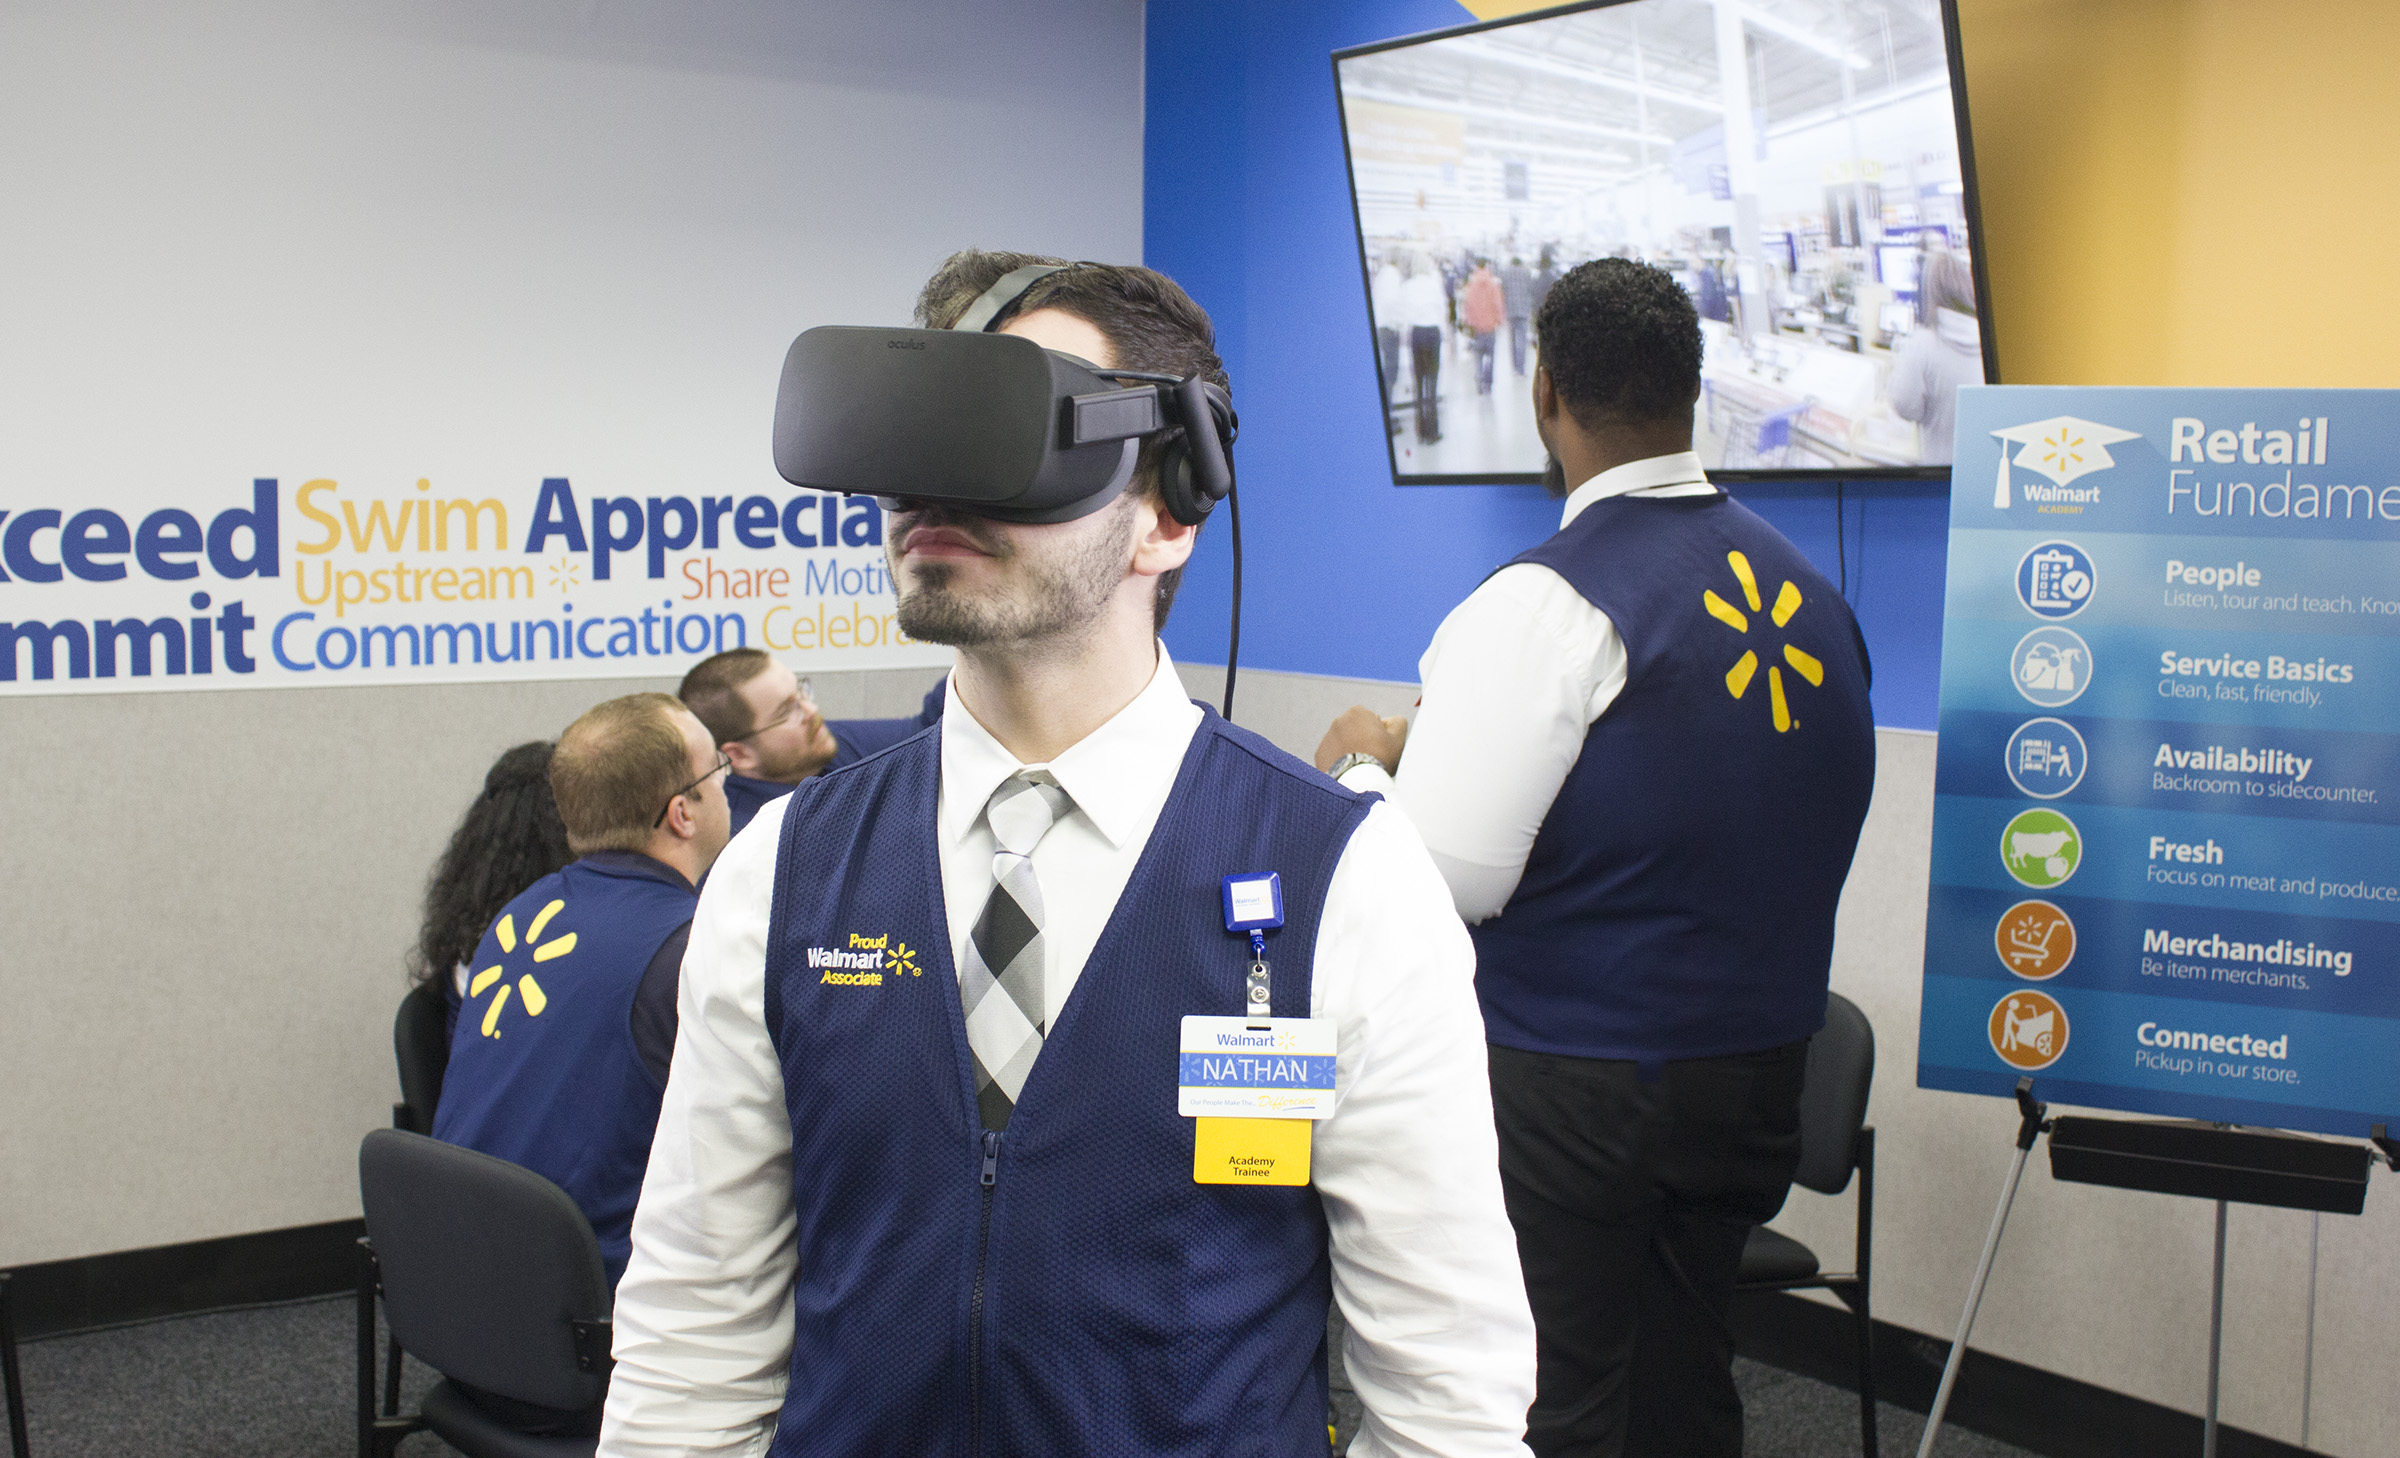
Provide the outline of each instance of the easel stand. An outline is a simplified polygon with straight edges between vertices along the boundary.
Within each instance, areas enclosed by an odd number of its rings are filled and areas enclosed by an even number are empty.
[[[2021,1078],[2014,1092],[2022,1115],[2014,1159],[1984,1243],[1956,1335],[1952,1343],[1918,1449],[1918,1458],[1929,1458],[1938,1435],[1994,1260],[2029,1154],[2039,1134],[2049,1129],[2046,1106],[2032,1099],[2032,1079]]]
[[[2040,1134],[2049,1133],[2054,1179],[2210,1199],[2215,1203],[2211,1315],[2202,1458],[2216,1458],[2228,1204],[2241,1203],[2354,1215],[2362,1210],[2368,1170],[2379,1156],[2400,1172],[2400,1144],[2376,1124],[2365,1146],[2191,1123],[2049,1117],[2029,1077],[2018,1080],[2014,1093],[2021,1114],[2014,1159],[1993,1218],[1917,1453],[1922,1458],[1932,1454],[2027,1159]]]

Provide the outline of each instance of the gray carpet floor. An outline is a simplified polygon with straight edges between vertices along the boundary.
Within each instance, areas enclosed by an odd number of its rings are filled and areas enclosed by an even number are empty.
[[[169,1320],[27,1343],[22,1354],[33,1458],[120,1458],[135,1453],[167,1458],[351,1458],[355,1453],[355,1306],[342,1297]],[[1736,1370],[1749,1415],[1745,1458],[1851,1458],[1859,1453],[1855,1396],[1838,1388],[1744,1360]],[[1882,1458],[1913,1456],[1923,1419],[1887,1404],[1880,1411]],[[2023,1450],[1950,1428],[1939,1443],[1939,1458],[2032,1458]],[[403,1444],[403,1458],[443,1458],[453,1450],[427,1434]],[[411,1361],[404,1379],[404,1411],[434,1381],[432,1373]]]

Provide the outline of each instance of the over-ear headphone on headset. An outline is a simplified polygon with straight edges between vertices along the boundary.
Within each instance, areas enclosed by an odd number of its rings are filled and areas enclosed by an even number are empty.
[[[1239,433],[1238,417],[1225,390],[1201,376],[1179,377],[1160,373],[1099,367],[1086,362],[1086,368],[1109,379],[1156,384],[1167,444],[1159,465],[1159,489],[1166,512],[1181,524],[1198,526],[1235,488],[1231,448]],[[976,298],[951,327],[953,331],[992,333],[1013,316],[1025,295],[1039,280],[1073,269],[1100,265],[1078,264],[1032,264],[1007,273]]]

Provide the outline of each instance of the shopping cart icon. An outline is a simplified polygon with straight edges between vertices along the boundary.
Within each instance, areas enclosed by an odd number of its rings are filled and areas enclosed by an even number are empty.
[[[2074,956],[2076,937],[2072,922],[2060,908],[2045,901],[2028,900],[2011,907],[1995,928],[1995,950],[2010,972],[2027,980],[2045,981],[2063,971]]]

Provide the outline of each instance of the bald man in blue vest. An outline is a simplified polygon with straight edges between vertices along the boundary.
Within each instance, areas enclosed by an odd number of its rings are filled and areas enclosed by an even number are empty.
[[[1348,787],[1390,794],[1423,834],[1475,939],[1504,1183],[1539,1335],[1539,1386],[1527,1437],[1539,1458],[1740,1458],[1743,1410],[1731,1378],[1730,1302],[1747,1233],[1781,1208],[1799,1155],[1798,1101],[1807,1039],[1823,1025],[1836,906],[1873,786],[1874,747],[1866,649],[1846,602],[1788,541],[1709,482],[1693,447],[1703,343],[1694,305],[1669,273],[1610,258],[1570,270],[1541,303],[1534,409],[1564,517],[1559,533],[1495,571],[1444,623],[1421,663],[1423,702],[1414,727],[1355,708],[1334,723],[1316,757]]]
[[[435,1137],[509,1160],[549,1177],[573,1197],[593,1227],[612,1283],[625,1269],[633,1216],[674,1048],[678,981],[700,883],[731,835],[723,778],[730,766],[703,725],[672,696],[646,692],[604,702],[582,715],[561,735],[548,769],[554,797],[576,860],[515,897],[488,931],[472,962],[433,1130]]]

